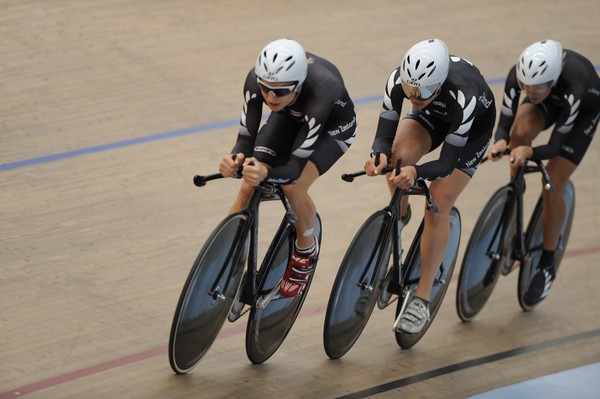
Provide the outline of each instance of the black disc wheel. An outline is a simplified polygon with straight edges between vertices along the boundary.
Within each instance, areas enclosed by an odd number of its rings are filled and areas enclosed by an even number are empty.
[[[456,297],[456,309],[461,320],[467,322],[472,320],[484,306],[493,291],[503,265],[506,261],[507,253],[497,259],[490,253],[499,251],[501,239],[508,243],[507,237],[502,237],[502,218],[505,205],[512,192],[511,188],[505,186],[496,191],[485,206],[474,226],[464,254],[458,281]],[[514,233],[509,229],[505,229],[507,235]]]
[[[333,360],[341,357],[350,350],[361,334],[369,318],[378,299],[386,268],[391,256],[392,248],[390,237],[391,226],[389,212],[381,211],[375,213],[366,220],[355,235],[340,265],[330,296],[327,308],[323,335],[325,352]]]
[[[192,266],[179,298],[172,324],[168,349],[170,365],[174,372],[181,374],[189,372],[202,358],[216,338],[229,312],[243,273],[244,260],[241,254],[247,234],[247,217],[242,214],[233,214],[222,221],[208,238]]]
[[[283,297],[277,292],[264,308],[255,307],[251,309],[248,321],[246,335],[246,351],[248,359],[254,364],[259,364],[264,362],[272,356],[284,341],[291,329],[301,309],[303,303],[308,293],[314,272],[303,290],[296,296],[289,298]],[[278,289],[279,283],[286,270],[293,248],[295,236],[294,227],[288,224],[284,224],[269,248],[261,266],[258,277],[260,295],[263,296]],[[317,221],[314,234],[318,239],[320,246],[322,233],[320,217],[317,213]]]

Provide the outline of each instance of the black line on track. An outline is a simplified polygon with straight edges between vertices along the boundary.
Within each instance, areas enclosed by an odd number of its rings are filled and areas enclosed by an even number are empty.
[[[517,348],[449,365],[421,373],[399,379],[336,398],[339,399],[357,399],[379,394],[410,385],[455,372],[509,358],[536,351],[594,337],[600,336],[600,329],[575,334]]]

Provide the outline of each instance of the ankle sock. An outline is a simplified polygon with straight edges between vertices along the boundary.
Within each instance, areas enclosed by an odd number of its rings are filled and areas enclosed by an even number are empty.
[[[293,244],[295,245],[295,250],[300,254],[308,255],[314,252],[316,248],[316,240],[313,240],[313,243],[307,248],[299,248],[297,245],[297,243]]]
[[[425,306],[429,307],[430,301],[424,299],[420,297],[415,296],[415,300],[416,299],[418,298]]]
[[[544,267],[553,265],[554,259],[554,255],[555,251],[549,251],[545,249],[543,249],[542,254],[540,258],[539,265],[540,267]]]

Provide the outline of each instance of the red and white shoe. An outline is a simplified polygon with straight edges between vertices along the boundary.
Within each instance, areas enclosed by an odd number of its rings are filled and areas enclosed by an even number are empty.
[[[315,240],[316,245],[314,251],[309,254],[303,254],[298,252],[295,247],[280,286],[279,291],[283,297],[293,297],[299,294],[304,288],[314,272],[316,261],[318,258],[319,250],[318,241]]]

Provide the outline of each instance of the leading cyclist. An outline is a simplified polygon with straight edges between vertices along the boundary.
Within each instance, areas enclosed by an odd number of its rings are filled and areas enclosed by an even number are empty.
[[[255,65],[247,75],[243,91],[244,102],[237,140],[231,152],[222,158],[219,170],[223,176],[232,177],[243,164],[243,179],[239,193],[229,212],[237,212],[245,207],[255,186],[263,181],[284,184],[284,190],[297,217],[295,225],[297,236],[292,256],[280,286],[281,295],[287,297],[295,296],[303,290],[314,270],[313,260],[319,255],[318,240],[313,236],[316,222],[316,207],[308,193],[309,188],[323,174],[346,152],[354,140],[357,120],[354,105],[347,91],[341,73],[331,62],[305,51],[298,42],[290,39],[280,39],[267,44],[259,53]],[[264,103],[271,112],[265,124],[260,126]]]

